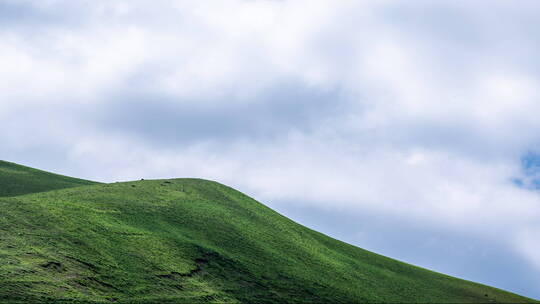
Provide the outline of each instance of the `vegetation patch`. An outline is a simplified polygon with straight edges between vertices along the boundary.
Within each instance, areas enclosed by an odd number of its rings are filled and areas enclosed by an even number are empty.
[[[11,174],[9,170],[28,170],[7,163],[8,168],[0,177],[0,181],[11,180],[1,191],[0,209],[0,303],[331,303],[538,303],[533,300],[494,288],[451,277],[387,258],[331,238],[296,223],[237,191],[215,182],[197,179],[145,180],[124,183],[100,184],[31,171],[27,174]],[[23,179],[10,180],[9,175],[29,177],[28,183]]]

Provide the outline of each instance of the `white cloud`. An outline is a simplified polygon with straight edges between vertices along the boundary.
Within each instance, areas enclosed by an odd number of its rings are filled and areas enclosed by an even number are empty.
[[[517,246],[517,251],[537,265],[535,225],[540,219],[540,198],[537,192],[521,189],[511,181],[522,174],[518,157],[537,146],[540,139],[538,62],[534,50],[540,42],[531,31],[540,25],[530,12],[539,7],[536,1],[524,1],[517,5],[504,1],[314,1],[310,0],[201,2],[195,1],[88,1],[0,1],[1,5],[28,10],[29,19],[11,18],[0,29],[0,117],[6,127],[0,130],[1,152],[8,156],[45,146],[62,150],[74,174],[109,181],[155,177],[196,176],[220,180],[267,201],[297,201],[303,204],[408,218],[451,231],[466,232],[496,242]],[[232,127],[233,135],[160,145],[124,128],[106,129],[99,114],[128,97],[134,103],[170,103],[184,106],[183,111],[204,103],[224,111],[205,119],[205,124],[226,128],[232,114],[244,104],[258,104],[269,113],[268,117],[283,115],[283,103],[268,103],[269,93],[285,89],[287,83],[318,94],[335,92],[325,107],[313,101],[314,117],[293,116],[306,121],[303,129],[293,122],[259,138]],[[156,129],[155,138],[159,138],[161,120],[150,118],[143,122]],[[245,125],[273,123],[252,121],[248,112],[233,117],[249,121]],[[287,104],[299,103],[292,96]]]
[[[540,244],[538,241],[538,237],[540,230],[536,224],[537,223],[531,223],[521,230],[514,240],[515,245],[519,251],[521,251],[535,267],[540,268]]]

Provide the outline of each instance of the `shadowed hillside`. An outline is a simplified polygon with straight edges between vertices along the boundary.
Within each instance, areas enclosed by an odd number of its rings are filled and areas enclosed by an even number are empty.
[[[0,197],[16,196],[24,194],[40,192],[86,185],[97,184],[94,182],[63,176],[39,170],[0,160]]]
[[[173,179],[90,185],[20,196],[0,198],[0,303],[27,302],[81,302],[192,303],[196,302],[295,303],[530,303],[534,301],[497,289],[436,273],[375,254],[331,238],[302,226],[235,190],[215,182],[196,179]],[[52,189],[90,183],[62,177],[2,162],[1,193],[5,195],[44,191],[49,184]],[[20,176],[30,176],[28,183]]]

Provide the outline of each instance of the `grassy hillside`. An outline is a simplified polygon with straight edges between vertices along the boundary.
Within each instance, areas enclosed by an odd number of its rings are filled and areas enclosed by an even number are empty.
[[[73,178],[42,171],[27,167],[4,161],[0,161],[0,197],[15,196],[29,193],[33,193],[66,188],[95,184],[94,182]]]
[[[185,303],[203,302],[300,303],[532,303],[532,300],[497,289],[443,275],[393,260],[336,240],[297,224],[237,191],[217,183],[198,179],[176,179],[92,185],[0,199],[0,303],[60,301],[73,302]]]

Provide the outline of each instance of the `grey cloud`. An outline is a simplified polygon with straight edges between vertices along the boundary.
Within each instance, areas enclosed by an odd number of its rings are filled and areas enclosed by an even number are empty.
[[[41,11],[34,6],[29,3],[25,2],[3,1],[0,4],[0,23],[4,26],[8,26],[21,25],[28,26],[37,24],[42,23],[49,23],[55,20],[54,15],[45,13]]]
[[[339,90],[323,91],[295,84],[285,84],[266,90],[244,101],[233,95],[228,95],[210,100],[200,99],[181,100],[155,95],[124,94],[92,111],[96,114],[91,118],[99,128],[140,138],[154,145],[169,147],[185,146],[197,142],[211,141],[226,142],[237,140],[248,140],[252,141],[271,140],[284,135],[291,131],[310,132],[331,117],[339,116],[344,111],[343,100]]]
[[[406,2],[402,2],[386,7],[381,10],[382,15],[388,23],[407,30],[424,39],[441,43],[448,47],[455,43],[464,44],[475,47],[484,47],[486,37],[483,34],[478,21],[470,13],[465,6],[455,3],[444,2],[422,1],[421,7],[417,1],[410,1]]]
[[[24,35],[31,35],[35,33],[39,33],[46,29],[55,28],[59,29],[68,27],[69,28],[81,25],[84,20],[87,20],[87,14],[80,14],[84,11],[84,7],[90,5],[90,3],[78,3],[76,6],[74,3],[54,4],[49,4],[43,3],[39,5],[30,1],[16,1],[2,0],[0,3],[0,25],[3,25],[2,31],[18,32]]]
[[[432,51],[424,51],[422,55],[435,56],[439,60],[447,62],[446,71],[454,65],[460,78],[468,75],[462,71],[475,68],[479,62],[487,61],[492,63],[494,67],[509,67],[511,63],[531,72],[536,72],[540,63],[534,56],[534,46],[540,43],[540,33],[537,15],[540,10],[540,4],[536,1],[521,1],[518,6],[504,1],[490,1],[487,9],[483,1],[472,2],[460,1],[408,1],[393,3],[380,10],[381,15],[385,20],[387,24],[393,24],[395,28],[400,34],[408,37],[418,44],[419,51],[428,47]]]

